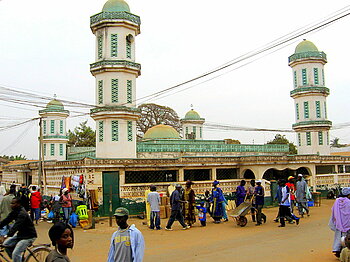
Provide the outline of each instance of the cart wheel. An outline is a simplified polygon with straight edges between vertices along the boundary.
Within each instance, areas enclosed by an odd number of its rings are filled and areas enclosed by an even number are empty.
[[[242,227],[246,226],[247,222],[248,222],[246,217],[244,216],[240,216],[239,219],[239,225]]]

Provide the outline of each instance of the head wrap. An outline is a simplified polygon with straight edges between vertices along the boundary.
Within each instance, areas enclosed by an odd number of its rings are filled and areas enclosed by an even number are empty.
[[[346,196],[350,195],[350,187],[346,187],[342,189],[342,195]]]
[[[219,181],[215,180],[213,183],[213,185],[218,185],[219,183]]]

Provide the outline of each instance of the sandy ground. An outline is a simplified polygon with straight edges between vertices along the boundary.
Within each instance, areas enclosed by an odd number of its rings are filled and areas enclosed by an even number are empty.
[[[130,219],[130,223],[134,223],[143,233],[146,244],[146,248],[144,261],[227,261],[294,261],[338,261],[331,253],[331,246],[333,238],[333,232],[327,227],[333,200],[323,200],[321,207],[313,207],[309,218],[303,218],[299,226],[287,224],[285,228],[277,228],[278,224],[272,221],[276,214],[278,208],[270,208],[263,211],[268,217],[267,223],[257,228],[250,219],[246,227],[239,227],[231,220],[225,223],[213,224],[210,218],[206,228],[200,227],[198,222],[189,230],[181,230],[179,223],[175,222],[173,227],[174,231],[159,231],[151,230],[142,225],[142,220],[136,219]],[[96,224],[96,229],[85,231],[79,228],[75,229],[75,248],[68,252],[72,262],[106,261],[111,234],[116,230],[114,220],[113,223],[114,227],[110,228],[107,220]],[[43,222],[37,226],[39,237],[36,243],[49,242],[47,232],[51,224]],[[166,224],[167,220],[162,220],[162,227]]]

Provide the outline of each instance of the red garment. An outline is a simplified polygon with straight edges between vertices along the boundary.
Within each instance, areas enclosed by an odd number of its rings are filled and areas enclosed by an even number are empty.
[[[31,203],[31,208],[40,208],[40,205],[42,200],[42,196],[41,196],[40,192],[35,191],[31,193],[30,201]]]
[[[61,206],[64,207],[72,207],[72,198],[70,194],[68,193],[67,195],[63,194],[61,197],[61,202],[62,202]]]
[[[295,194],[296,188],[294,184],[289,182],[287,183],[286,184],[290,190],[291,194],[290,193],[291,197],[291,200],[295,200]]]

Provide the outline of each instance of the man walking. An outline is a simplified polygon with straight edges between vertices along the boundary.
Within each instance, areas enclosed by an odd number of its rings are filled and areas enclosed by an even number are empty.
[[[15,196],[16,190],[15,192],[15,188],[11,187],[7,195],[3,198],[0,204],[0,221],[3,221],[11,212],[12,211],[11,204],[12,201]],[[2,237],[8,234],[9,229],[11,228],[12,224],[8,225],[7,225],[0,229],[0,236],[2,236]]]
[[[40,218],[41,214],[40,210],[40,206],[42,201],[42,197],[39,191],[36,191],[36,186],[33,186],[32,188],[32,192],[30,197],[31,209],[31,214],[30,216],[33,222],[35,218],[36,225],[37,223],[38,225],[38,221]]]
[[[129,214],[129,212],[126,208],[120,207],[115,210],[115,214],[116,222],[118,226],[118,230],[114,232],[111,239],[110,248],[108,256],[107,262],[143,262],[144,251],[145,245],[143,236],[141,232],[136,228],[133,223],[130,227],[127,222]]]
[[[150,192],[147,197],[147,201],[150,205],[151,212],[150,215],[150,229],[154,229],[156,227],[157,231],[161,229],[160,224],[160,204],[161,202],[160,197],[158,192],[156,192],[156,186],[152,185],[150,187]]]
[[[27,188],[25,184],[22,184],[21,188],[18,191],[16,197],[20,199],[21,203],[21,204],[25,209],[28,212],[30,209],[30,192],[28,188]]]
[[[255,206],[257,211],[257,215],[256,219],[257,223],[256,225],[258,226],[262,224],[262,221],[266,222],[266,216],[262,214],[262,210],[264,203],[264,189],[261,184],[262,182],[261,180],[257,180],[256,182],[257,186],[256,185],[254,193],[255,197]]]
[[[22,205],[19,198],[14,198],[11,203],[12,212],[0,223],[0,228],[4,227],[14,220],[15,222],[9,232],[7,236],[4,237],[7,238],[2,245],[5,247],[6,252],[10,258],[12,258],[13,262],[22,262],[22,254],[26,249],[29,246],[34,242],[37,237],[37,234],[33,223],[28,214]],[[18,233],[15,235],[16,231]],[[9,236],[9,238],[6,237]]]
[[[304,209],[306,212],[308,217],[309,215],[309,209],[307,203],[307,184],[302,174],[298,174],[298,180],[296,186],[296,200],[298,204],[299,216],[300,214],[303,218],[304,213]]]
[[[188,229],[191,227],[187,225],[186,225],[184,221],[184,218],[182,214],[182,210],[181,203],[185,203],[187,201],[181,201],[180,192],[182,188],[181,185],[177,184],[176,187],[176,188],[171,195],[170,199],[171,207],[171,215],[165,228],[166,230],[170,231],[174,230],[171,228],[176,218],[182,226],[184,230]]]
[[[277,190],[280,190],[281,199],[279,205],[279,209],[280,223],[279,227],[285,227],[285,218],[290,217],[291,217],[296,220],[296,224],[298,225],[300,220],[300,218],[292,217],[291,213],[290,212],[290,191],[288,187],[286,186],[286,182],[285,180],[281,180],[279,189]]]

